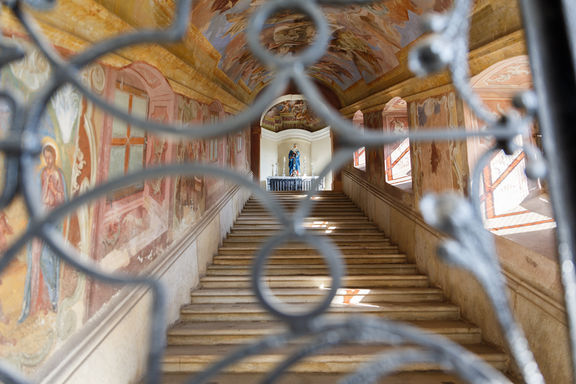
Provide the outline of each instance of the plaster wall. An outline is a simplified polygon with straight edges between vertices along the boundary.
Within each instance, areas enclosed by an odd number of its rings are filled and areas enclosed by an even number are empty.
[[[423,222],[416,207],[381,187],[373,185],[366,181],[362,173],[355,170],[345,170],[342,175],[344,192],[406,253],[409,259],[415,262],[420,270],[428,275],[433,285],[442,288],[449,300],[460,306],[463,317],[478,325],[482,330],[484,339],[508,350],[497,324],[492,307],[482,288],[470,273],[448,266],[439,260],[436,250],[443,236]],[[570,365],[567,328],[560,287],[560,279],[555,261],[504,238],[496,236],[495,241],[498,254],[507,282],[511,306],[517,320],[523,328],[531,348],[547,382],[552,383],[565,383],[572,382]],[[516,367],[511,366],[509,371],[513,374],[517,372]]]
[[[277,143],[269,138],[263,134],[261,138],[260,147],[260,179],[261,183],[265,186],[266,178],[272,176],[273,176],[273,165],[275,168],[278,161],[278,148]],[[281,171],[282,164],[280,163],[276,166],[278,166],[278,174],[282,176],[282,169]]]
[[[316,176],[320,174],[328,164],[331,160],[331,156],[326,155],[332,153],[332,143],[329,135],[325,135],[317,140],[312,141],[312,146],[310,168],[310,175]],[[325,186],[330,187],[332,184],[332,171],[325,177]]]

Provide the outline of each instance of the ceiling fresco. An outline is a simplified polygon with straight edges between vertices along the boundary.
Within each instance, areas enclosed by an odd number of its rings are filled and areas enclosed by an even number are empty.
[[[275,101],[273,106],[268,109],[261,119],[261,126],[266,129],[270,130],[274,132],[279,132],[288,129],[302,129],[314,132],[327,126],[321,119],[317,118],[301,95],[286,95]]]
[[[396,53],[420,35],[419,23],[423,14],[429,11],[442,11],[448,9],[453,0],[384,0],[361,6],[355,5],[323,8],[333,32],[329,50],[321,60],[311,68],[311,74],[326,83],[345,90],[360,80],[367,82],[373,81],[398,65]],[[270,79],[267,71],[251,53],[247,45],[244,32],[250,15],[264,0],[200,0],[195,2],[191,21],[207,38],[222,56],[219,66],[232,80],[244,82],[249,88],[253,89]],[[314,37],[314,28],[311,22],[303,15],[291,13],[279,13],[270,20],[262,35],[262,43],[270,49],[278,53],[296,52],[306,46]]]

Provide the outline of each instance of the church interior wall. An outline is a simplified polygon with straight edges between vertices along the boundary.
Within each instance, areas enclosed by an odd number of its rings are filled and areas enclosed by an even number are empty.
[[[37,381],[51,373],[49,383],[59,374],[70,382],[89,382],[90,375],[101,383],[106,378],[93,372],[104,372],[117,380],[127,374],[125,383],[144,372],[146,348],[133,340],[144,340],[147,329],[148,307],[145,293],[133,294],[138,289],[124,289],[92,280],[63,263],[55,265],[56,281],[45,288],[35,270],[36,260],[51,251],[41,241],[35,240],[20,251],[17,258],[3,274],[0,286],[0,357]],[[170,285],[169,293],[174,295],[167,310],[169,322],[176,321],[180,305],[188,301],[189,289],[196,285],[237,214],[249,196],[228,182],[197,175],[159,178],[124,187],[77,211],[57,224],[62,236],[77,249],[79,256],[108,271],[134,274],[151,273]],[[55,195],[44,204],[60,203],[70,199],[113,176],[120,177],[127,171],[168,163],[191,161],[203,161],[249,173],[249,129],[213,140],[165,139],[127,125],[100,110],[71,87],[63,87],[49,104],[41,128],[43,150],[37,169],[38,187]],[[119,68],[100,62],[83,71],[83,81],[95,93],[133,114],[171,124],[217,121],[229,117],[228,106],[215,99],[210,103],[175,92],[167,78],[154,66],[136,61]],[[0,85],[19,92],[30,99],[49,77],[49,64],[21,37],[10,35],[11,39],[26,46],[29,51],[26,59],[3,68],[0,74]],[[28,224],[23,201],[17,200],[2,212],[2,248],[8,246]],[[88,333],[95,344],[86,347],[77,360],[65,367],[59,365],[63,353],[74,347],[74,341]],[[98,319],[111,312],[123,320],[94,326]],[[0,116],[0,128],[6,132],[9,115],[4,111]],[[120,310],[112,305],[118,297],[130,297]],[[119,359],[114,351],[126,350]],[[57,46],[58,51],[69,48]],[[178,280],[177,288],[171,286]]]
[[[196,285],[232,220],[249,195],[226,182],[195,175],[148,181],[109,200],[104,199],[81,209],[59,224],[63,236],[78,249],[81,256],[109,270],[134,273],[151,272],[168,282],[169,296],[175,298],[168,309],[168,321],[175,321],[180,303],[188,300],[189,289]],[[45,382],[107,382],[104,373],[128,383],[144,371],[143,346],[132,341],[145,339],[149,295],[140,289],[121,290],[95,283],[63,264],[60,268],[58,307],[54,312],[47,304],[22,316],[29,256],[46,252],[43,244],[36,242],[25,248],[0,279],[0,336],[0,357],[35,378],[43,377]],[[478,324],[489,341],[502,345],[502,339],[486,297],[470,275],[440,263],[435,250],[442,236],[424,224],[418,212],[418,203],[425,192],[451,190],[464,194],[476,147],[460,143],[410,143],[413,181],[410,192],[384,183],[384,148],[368,149],[366,173],[349,167],[342,174],[344,190],[390,237],[462,310],[463,316]],[[250,92],[226,77],[219,68],[210,73],[220,55],[198,31],[182,48],[134,47],[103,58],[101,63],[83,71],[84,81],[96,93],[112,99],[120,79],[124,93],[142,102],[135,112],[170,123],[222,120],[246,107]],[[515,314],[522,324],[548,382],[561,383],[570,375],[565,320],[556,262],[507,239],[496,236],[496,244],[508,283]],[[75,91],[65,87],[50,104],[41,131],[55,163],[43,156],[38,167],[38,185],[43,186],[42,169],[50,167],[58,181],[61,199],[69,199],[105,179],[109,172],[122,172],[108,163],[116,123]],[[360,82],[341,96],[345,116],[363,109],[367,128],[382,127],[382,109],[394,95],[407,98],[410,125],[422,130],[437,126],[456,127],[466,122],[466,109],[455,97],[446,73],[424,79],[413,79],[403,64],[369,85]],[[65,20],[39,15],[44,33],[61,44],[58,48],[67,53],[79,51],[106,34],[119,33],[133,27],[165,25],[170,15],[159,12],[150,20],[131,13],[136,1],[86,1],[59,5],[69,7]],[[516,3],[505,0],[477,1],[473,17],[470,62],[472,74],[524,51],[520,21]],[[250,135],[245,131],[213,140],[165,140],[152,136],[142,154],[146,166],[173,161],[198,160],[249,172]],[[28,99],[49,76],[41,56],[31,50],[28,59],[5,68],[0,75],[1,85],[19,89]],[[17,201],[0,214],[0,248],[6,247],[28,224],[22,201]],[[278,144],[262,136],[261,179],[271,174],[271,163],[280,161],[289,148],[278,149]],[[23,33],[5,11],[1,16],[6,37],[24,42]],[[5,131],[8,116],[0,104],[0,130]],[[311,144],[307,158],[317,163],[315,144]],[[396,53],[402,63],[411,44]],[[66,358],[75,347],[78,353],[72,362]],[[193,68],[188,63],[196,61],[207,64]],[[128,230],[135,227],[144,237]],[[327,148],[323,140],[317,148]]]
[[[278,162],[279,158],[277,143],[269,138],[263,130],[260,142],[260,180],[261,186],[265,187],[267,177],[278,175],[282,175],[282,163]]]

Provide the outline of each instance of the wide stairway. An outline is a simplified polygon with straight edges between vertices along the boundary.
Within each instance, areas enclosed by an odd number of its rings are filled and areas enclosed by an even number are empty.
[[[505,353],[482,341],[481,329],[461,319],[459,308],[446,301],[441,290],[430,286],[428,279],[386,237],[343,193],[323,192],[316,201],[312,216],[306,219],[306,227],[329,236],[340,248],[347,266],[346,277],[332,305],[329,316],[335,317],[361,313],[367,315],[407,322],[427,331],[443,335],[464,346],[498,369],[506,370],[508,361]],[[284,325],[260,307],[251,289],[250,270],[253,256],[265,239],[281,229],[277,221],[257,200],[251,199],[247,203],[201,281],[199,288],[191,293],[191,303],[182,308],[179,322],[168,331],[168,345],[164,361],[164,383],[182,383],[190,376],[205,369],[210,363],[220,360],[241,345],[284,330]],[[281,245],[269,260],[265,279],[278,298],[291,305],[309,306],[323,298],[330,281],[322,256],[311,246],[299,243]],[[279,383],[286,384],[320,384],[337,383],[338,379],[390,348],[385,346],[348,344],[326,350],[307,358],[291,368]],[[214,384],[233,384],[256,383],[296,348],[301,348],[307,340],[299,340],[286,347],[244,359],[207,383]],[[381,383],[455,384],[462,382],[427,365],[414,365],[406,368]],[[297,193],[277,193],[278,199],[288,211],[293,211],[303,196]]]

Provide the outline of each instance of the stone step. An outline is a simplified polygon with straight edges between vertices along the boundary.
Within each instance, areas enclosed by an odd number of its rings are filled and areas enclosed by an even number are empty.
[[[316,223],[313,222],[309,223],[304,223],[304,227],[308,229],[325,229],[331,226],[336,226],[337,230],[355,231],[370,230],[378,231],[378,227],[373,224],[364,222],[354,223],[334,223],[330,222]],[[251,231],[270,231],[268,232],[276,231],[281,232],[285,227],[280,224],[249,224],[235,223],[231,229],[232,232]]]
[[[304,222],[324,221],[328,221],[336,223],[352,223],[370,222],[366,216],[360,215],[351,216],[349,215],[332,215],[330,216],[310,216],[305,219]],[[265,224],[267,223],[278,224],[279,222],[277,218],[272,216],[266,217],[251,217],[245,216],[241,214],[235,221],[237,223],[245,223],[243,224],[254,223]]]
[[[313,209],[307,208],[308,212],[314,215],[318,213],[322,213],[327,212],[327,213],[350,212],[361,214],[365,214],[357,206],[350,204],[341,204],[336,203],[332,204],[314,204]],[[245,206],[242,211],[241,215],[247,214],[258,213],[269,214],[271,211],[266,207]],[[297,211],[303,205],[299,204],[277,204],[283,209],[288,212],[293,213]]]
[[[322,206],[316,206],[310,210],[309,209],[308,215],[315,216],[322,216],[343,215],[345,212],[347,215],[358,216],[364,216],[365,214],[355,206],[335,206],[330,207]],[[257,216],[272,217],[276,216],[267,208],[244,208],[241,214],[242,217],[253,216]],[[298,209],[298,205],[293,207],[283,207],[284,211],[288,212],[292,214]]]
[[[398,275],[405,274],[407,275],[419,273],[415,264],[373,264],[371,265],[363,265],[351,266],[346,269],[346,273],[350,275],[383,275],[394,274]],[[283,276],[292,275],[296,276],[309,275],[319,275],[328,274],[328,270],[324,265],[294,264],[289,265],[267,265],[266,276]],[[226,265],[212,265],[207,270],[207,276],[247,276],[251,274],[252,270],[250,266]]]
[[[313,199],[314,204],[319,205],[331,205],[344,204],[353,206],[357,206],[350,199],[344,196],[345,197],[317,198]],[[277,199],[277,203],[282,205],[291,206],[297,206],[301,204],[304,199],[300,200],[282,199]],[[258,200],[248,200],[245,204],[244,208],[257,207],[266,207]]]
[[[168,345],[204,345],[248,343],[267,336],[281,333],[287,330],[283,323],[276,321],[251,321],[214,322],[181,322],[172,327],[168,333]],[[438,321],[431,320],[427,321],[414,321],[410,324],[426,332],[441,335],[461,344],[474,344],[481,343],[481,332],[479,328],[462,320],[450,320]]]
[[[466,384],[468,383],[452,375],[437,371],[417,371],[415,372],[404,372],[393,374],[373,384]],[[340,374],[316,373],[287,373],[277,380],[274,384],[335,384],[345,377],[346,373]],[[262,382],[266,375],[265,373],[232,373],[230,374],[221,374],[209,380],[208,383],[213,384],[253,384]],[[193,374],[187,373],[165,373],[161,382],[164,384],[183,384],[188,382],[193,376]]]
[[[361,212],[331,211],[331,212],[316,211],[311,213],[311,217],[317,217],[317,219],[312,221],[333,221],[331,220],[339,221],[343,221],[352,219],[357,220],[361,220],[366,219],[366,216]],[[256,212],[252,213],[248,212],[243,212],[237,220],[239,221],[246,220],[277,220],[277,217],[273,214],[269,212],[261,212],[263,213]]]
[[[322,229],[318,230],[314,229],[307,232],[318,235],[319,234],[328,236],[331,239],[336,242],[345,241],[351,243],[368,241],[369,242],[385,242],[390,245],[390,240],[385,237],[382,233],[375,231],[359,232],[339,231],[331,229]],[[237,232],[232,231],[227,237],[226,241],[247,241],[249,242],[258,240],[259,241],[268,239],[279,233],[277,232],[256,231],[248,232],[247,231]]]
[[[337,315],[354,314],[373,315],[392,320],[410,321],[419,320],[458,320],[460,316],[459,307],[449,303],[437,302],[439,303],[382,303],[375,305],[332,304],[328,313]],[[191,304],[181,307],[180,321],[253,321],[272,320],[273,316],[258,304]],[[293,305],[291,310],[303,312],[310,309],[310,305]]]
[[[385,263],[393,264],[406,263],[406,257],[402,254],[374,254],[372,255],[343,255],[342,259],[346,265],[382,264]],[[307,255],[287,255],[274,255],[269,258],[267,262],[268,265],[291,265],[295,264],[318,265],[324,265],[325,261],[321,256],[317,256],[311,252]],[[220,254],[214,257],[213,265],[251,265],[254,259],[255,250],[251,251],[235,252],[231,249],[230,252],[220,252]]]
[[[328,210],[337,211],[341,207],[350,211],[363,212],[360,208],[354,204],[350,204],[350,202],[338,201],[333,201],[331,202],[315,202],[307,207],[305,208],[309,212],[313,212],[319,210]],[[299,201],[294,203],[290,203],[285,201],[278,201],[273,205],[289,212],[293,212],[303,207],[303,201]],[[240,214],[253,211],[262,212],[269,212],[269,207],[266,205],[259,205],[245,204]]]
[[[377,288],[400,287],[428,287],[429,283],[427,277],[423,275],[386,275],[385,277],[377,275],[366,275],[364,276],[347,276],[343,279],[342,288],[348,289],[361,288]],[[327,276],[271,276],[264,279],[271,288],[320,288],[330,287],[331,282],[331,278]],[[200,279],[200,288],[234,288],[238,289],[247,288],[251,288],[251,277],[246,276],[206,276]]]
[[[505,370],[508,365],[507,355],[483,342],[479,328],[462,320],[459,307],[447,302],[441,290],[430,286],[428,278],[418,273],[416,265],[409,263],[405,255],[342,193],[319,193],[311,217],[303,221],[308,232],[326,234],[339,247],[347,273],[325,318],[339,321],[348,316],[368,316],[411,323],[424,331],[444,336],[464,346],[498,369]],[[182,307],[179,321],[168,333],[168,346],[164,360],[164,383],[185,383],[188,374],[201,371],[211,363],[220,360],[239,347],[271,335],[285,332],[284,325],[262,308],[252,290],[251,265],[263,242],[285,228],[256,200],[250,199],[245,206],[200,283],[200,289],[191,292],[191,304]],[[278,246],[267,261],[266,274],[263,279],[278,301],[285,303],[287,311],[297,312],[308,311],[324,298],[332,281],[321,253],[309,244],[292,242]],[[366,343],[361,345],[348,344],[322,351],[293,366],[277,384],[331,384],[393,347]],[[212,384],[243,384],[260,382],[263,377],[293,352],[310,344],[310,338],[302,338],[287,345],[243,360],[208,382]],[[462,383],[430,364],[413,364],[377,384],[458,384]],[[300,206],[304,193],[274,193],[279,205],[291,213]]]
[[[394,245],[377,246],[361,245],[349,245],[347,246],[341,245],[338,247],[343,256],[376,256],[380,255],[384,256],[391,255],[402,255],[399,251],[398,247]],[[282,245],[274,250],[273,255],[318,255],[318,250],[307,244],[301,244],[299,245]],[[244,254],[253,255],[260,250],[260,246],[238,246],[231,247],[221,246],[218,250],[218,255],[237,255]]]
[[[375,304],[389,302],[440,302],[445,299],[441,290],[437,288],[418,287],[416,288],[391,288],[369,289],[339,289],[333,303]],[[191,303],[218,303],[222,304],[229,303],[258,303],[254,293],[251,289],[203,289],[191,291]],[[325,295],[327,291],[314,288],[305,289],[299,288],[284,288],[274,290],[275,296],[283,302],[290,303],[314,303],[320,301]]]
[[[315,234],[326,234],[351,236],[362,235],[371,235],[386,238],[377,228],[355,228],[351,227],[345,228],[341,228],[331,225],[323,225],[316,228],[310,227],[305,228],[307,232]],[[278,228],[265,228],[253,226],[249,229],[247,228],[238,228],[238,226],[234,226],[230,231],[229,235],[238,236],[245,236],[249,237],[254,236],[266,236],[268,237],[277,235],[285,229],[279,226]]]
[[[383,239],[358,239],[356,235],[354,238],[339,238],[337,237],[331,238],[332,242],[341,248],[344,248],[348,246],[353,246],[360,247],[367,250],[370,247],[381,247],[390,246],[390,241]],[[228,237],[223,242],[223,246],[233,247],[237,246],[244,247],[259,247],[268,239],[267,237],[259,238],[248,238],[242,237],[238,238],[234,237]],[[277,248],[284,248],[297,249],[298,244],[294,244],[294,248],[292,243],[285,243]],[[310,246],[302,243],[300,246],[306,246],[310,249]]]
[[[389,347],[382,345],[346,345],[329,349],[321,354],[311,356],[291,367],[288,372],[311,373],[343,373],[356,371],[362,364],[370,363],[380,354],[391,351],[393,347]],[[165,372],[198,372],[203,370],[207,365],[218,361],[236,349],[239,345],[195,345],[193,346],[169,346],[166,350],[163,367]],[[290,348],[285,348],[246,358],[242,360],[242,364],[238,364],[228,367],[224,372],[231,373],[263,373],[270,372],[291,353],[302,346],[295,345]],[[472,344],[465,347],[474,353],[497,369],[505,369],[507,365],[507,359],[505,355],[488,344]],[[400,368],[400,372],[421,371],[427,371],[439,368],[433,364],[414,364]],[[400,350],[407,347],[397,347],[393,350]]]

